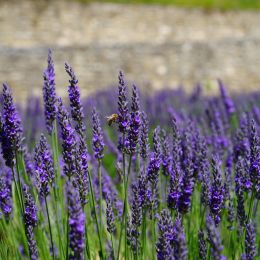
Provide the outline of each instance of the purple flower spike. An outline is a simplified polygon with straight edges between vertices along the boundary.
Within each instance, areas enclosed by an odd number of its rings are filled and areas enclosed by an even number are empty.
[[[172,243],[173,237],[173,225],[170,214],[167,210],[163,210],[161,213],[158,223],[159,235],[159,240],[156,245],[157,254],[157,258],[158,260],[162,260],[169,259],[174,260]]]
[[[76,131],[82,135],[85,130],[85,126],[83,122],[84,118],[83,108],[81,102],[80,97],[80,93],[78,85],[78,81],[72,68],[68,63],[65,63],[65,69],[71,79],[69,80],[70,84],[68,88],[70,103],[71,111],[71,115],[73,119],[76,123],[76,128],[75,126]]]
[[[75,163],[77,151],[76,146],[76,138],[74,129],[72,128],[70,118],[68,113],[62,102],[60,98],[58,101],[58,116],[59,122],[61,129],[61,134],[63,142],[62,144],[63,150],[64,169],[64,173],[68,176],[72,176],[75,175],[76,167]]]
[[[250,221],[246,226],[245,242],[245,246],[246,258],[248,260],[254,260],[257,254],[256,245],[256,236],[255,229],[254,225],[252,221]]]
[[[141,120],[140,135],[140,156],[144,159],[142,160],[146,160],[149,149],[149,142],[148,135],[149,131],[147,115],[146,116],[145,112],[142,112],[141,116]]]
[[[134,85],[133,84],[132,95],[132,102],[130,119],[129,126],[128,136],[126,142],[126,148],[128,152],[128,153],[132,154],[135,153],[137,144],[138,142],[139,134],[139,130],[141,123],[139,107],[140,107],[139,102],[139,97],[136,86]]]
[[[256,125],[254,119],[252,119],[250,129],[250,139],[249,137],[250,143],[250,175],[251,183],[253,183],[255,185],[257,193],[257,197],[260,198],[260,158],[259,141],[258,132],[257,134]]]
[[[44,71],[43,76],[44,81],[43,90],[43,94],[45,114],[46,127],[49,135],[50,133],[51,135],[53,128],[53,123],[56,118],[57,110],[56,103],[57,99],[56,95],[55,78],[54,66],[52,58],[52,54],[51,50],[49,50],[48,57],[48,65],[46,70]]]
[[[209,242],[211,246],[211,254],[214,260],[224,260],[227,258],[221,254],[223,250],[223,246],[222,245],[220,235],[218,230],[213,220],[210,216],[208,216],[206,222],[208,236]]]
[[[198,234],[199,250],[199,255],[200,259],[205,260],[207,259],[207,246],[204,234],[205,233],[201,230],[199,230]]]
[[[25,206],[24,221],[29,250],[30,255],[30,259],[34,260],[38,259],[38,254],[37,245],[35,240],[33,231],[36,226],[38,221],[37,216],[37,209],[32,197],[30,193],[29,192],[28,187],[24,185],[23,189],[24,193],[24,200]]]
[[[235,113],[235,107],[232,99],[228,95],[226,91],[225,87],[221,80],[218,80],[218,82],[221,94],[222,99],[226,109],[226,111],[228,115],[233,115],[231,114]]]
[[[171,158],[172,160],[170,153],[170,140],[165,131],[164,129],[162,132],[163,133],[162,142],[162,173],[166,176],[170,175],[169,174],[170,169],[171,165]]]
[[[93,140],[92,138],[93,143],[93,147],[95,158],[98,159],[98,160],[103,158],[104,154],[104,148],[103,133],[100,124],[99,116],[97,113],[96,108],[94,108],[92,114],[92,118],[93,128],[92,126],[93,132]]]
[[[115,218],[113,208],[112,202],[109,197],[108,199],[107,197],[106,202],[107,206],[106,211],[107,229],[107,231],[111,234],[113,234],[114,233],[116,229],[115,225],[114,221],[115,223]]]
[[[224,194],[225,192],[224,187],[221,180],[222,176],[221,177],[220,163],[219,159],[217,157],[213,157],[212,160],[213,181],[212,184],[211,189],[210,206],[210,210],[213,217],[216,225],[218,225],[221,219],[220,216],[223,207],[224,199]]]
[[[158,181],[159,173],[161,162],[161,155],[160,136],[159,137],[160,128],[158,127],[154,130],[153,135],[153,139],[154,151],[151,156],[150,162],[149,163],[147,173],[148,180],[151,184],[154,189],[157,185]]]
[[[4,215],[6,219],[8,219],[11,213],[13,208],[12,201],[12,189],[11,191],[12,185],[11,187],[12,182],[11,181],[9,169],[6,169],[6,172],[5,172],[1,170],[0,183],[0,211],[1,209],[0,216],[1,219],[1,214],[3,214]]]
[[[45,197],[49,194],[50,190],[49,186],[53,184],[54,180],[54,168],[52,156],[49,149],[47,141],[43,134],[42,134],[39,142],[37,146],[36,146],[34,158],[35,162],[35,167],[37,178],[37,183],[40,193],[41,196]]]
[[[67,185],[68,203],[69,203],[68,207],[69,215],[69,244],[71,251],[70,259],[77,259],[82,260],[84,259],[85,237],[85,215],[82,209],[79,195],[78,190],[73,187],[72,183],[69,182]]]
[[[127,85],[125,81],[123,72],[121,70],[119,73],[118,80],[119,78],[118,92],[119,90],[118,97],[118,124],[119,132],[124,133],[126,133],[128,129],[129,122],[128,105],[126,94]]]
[[[15,106],[13,100],[12,94],[10,89],[8,85],[7,84],[3,84],[3,114],[2,131],[2,135],[1,139],[2,143],[2,148],[3,156],[6,162],[6,166],[13,167],[14,163],[14,152],[21,149],[22,137],[22,132],[21,121],[19,117]]]

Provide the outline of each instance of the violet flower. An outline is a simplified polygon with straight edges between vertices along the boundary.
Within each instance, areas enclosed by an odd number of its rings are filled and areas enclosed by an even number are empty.
[[[0,215],[0,219],[2,214],[3,214],[8,221],[9,218],[13,208],[12,201],[12,183],[11,172],[7,168],[4,173],[4,169],[1,170],[0,183],[0,211],[1,209]]]
[[[255,229],[254,225],[252,221],[248,221],[250,222],[246,225],[245,243],[245,247],[246,259],[249,260],[254,260],[257,254],[256,245],[256,236]]]
[[[24,221],[26,232],[26,236],[27,238],[29,251],[30,255],[30,259],[34,260],[38,259],[38,251],[36,242],[34,238],[34,229],[37,225],[38,220],[37,217],[37,209],[32,197],[30,193],[29,192],[28,187],[24,185],[23,189],[24,197],[25,210],[24,215]]]
[[[68,177],[75,175],[76,169],[76,163],[75,163],[77,151],[76,146],[76,141],[75,131],[72,127],[71,125],[71,121],[68,113],[62,102],[60,98],[58,101],[58,117],[61,130],[61,135],[63,143],[62,142],[63,153],[62,151],[64,163],[64,172]]]
[[[144,111],[141,114],[141,123],[142,121],[140,128],[140,142],[139,140],[140,146],[140,155],[144,161],[145,160],[146,160],[149,149],[149,136],[148,138],[149,130],[148,121],[147,116]]]
[[[5,82],[3,85],[3,120],[2,135],[1,139],[2,143],[2,148],[3,156],[6,162],[6,166],[13,167],[14,163],[14,153],[19,150],[21,149],[22,137],[22,132],[21,121],[18,115],[16,108],[14,104],[12,95],[11,91],[9,87]]]
[[[78,85],[78,81],[72,68],[68,63],[65,63],[65,69],[69,76],[70,76],[70,80],[69,81],[70,85],[68,88],[69,96],[71,111],[71,115],[73,119],[76,123],[76,127],[75,128],[78,133],[82,135],[85,130],[85,126],[83,121],[84,119],[83,109],[80,98],[80,93]]]
[[[68,182],[67,187],[68,204],[69,218],[69,222],[68,220],[69,228],[69,246],[71,250],[70,259],[77,259],[82,260],[84,259],[85,239],[85,215],[81,206],[81,204],[78,190],[74,188],[71,182]]]
[[[220,167],[220,163],[219,158],[213,156],[212,161],[212,169],[213,177],[210,194],[210,202],[209,200],[210,206],[210,211],[214,220],[216,225],[218,225],[221,219],[221,212],[223,207],[224,199],[224,194],[225,192],[224,187],[222,183],[222,179]]]
[[[199,256],[201,260],[206,260],[207,258],[207,246],[204,234],[205,233],[201,230],[199,230],[198,233],[198,240],[199,252]]]
[[[107,230],[110,234],[113,234],[114,233],[116,229],[115,224],[115,218],[114,214],[112,201],[108,198],[107,197],[106,202],[107,206],[106,211]]]
[[[127,85],[125,81],[124,75],[122,71],[119,72],[118,80],[119,78],[118,93],[118,126],[119,132],[123,133],[124,134],[127,132],[129,124],[128,104],[126,93]]]
[[[97,113],[96,108],[94,108],[92,114],[92,122],[93,140],[92,138],[94,154],[95,158],[99,160],[103,158],[104,154],[104,148],[103,133],[100,124],[99,116]]]
[[[139,94],[138,96],[137,88],[134,84],[133,86],[132,91],[132,101],[130,119],[129,124],[129,128],[128,135],[126,139],[126,144],[125,142],[126,149],[128,153],[133,154],[136,152],[136,147],[138,142],[139,134],[139,129],[141,124],[140,113]]]
[[[55,78],[54,65],[53,63],[51,50],[49,48],[48,57],[48,64],[47,69],[44,71],[43,75],[44,81],[43,90],[44,110],[46,125],[46,129],[47,127],[48,134],[51,134],[53,130],[53,123],[56,118],[57,110],[56,103],[57,99],[56,95]]]
[[[52,156],[49,149],[46,138],[45,138],[43,134],[42,134],[39,142],[36,147],[35,152],[34,158],[35,164],[35,168],[37,179],[37,183],[40,193],[41,196],[45,197],[49,194],[50,190],[49,186],[52,186],[54,181],[54,166]]]

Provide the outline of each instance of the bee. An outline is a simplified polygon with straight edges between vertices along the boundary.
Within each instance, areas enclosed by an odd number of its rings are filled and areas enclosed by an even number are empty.
[[[113,114],[111,115],[106,117],[107,119],[108,125],[111,126],[113,122],[114,124],[116,122],[118,118],[118,114]]]

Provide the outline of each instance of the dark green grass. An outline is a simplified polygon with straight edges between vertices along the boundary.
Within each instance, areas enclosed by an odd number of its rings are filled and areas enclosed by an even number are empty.
[[[205,9],[234,10],[245,10],[249,9],[256,10],[260,10],[260,0],[129,0],[77,0],[79,1],[88,3],[95,2],[107,2],[127,4],[148,4],[169,5],[182,7],[189,8],[197,8],[197,7]]]

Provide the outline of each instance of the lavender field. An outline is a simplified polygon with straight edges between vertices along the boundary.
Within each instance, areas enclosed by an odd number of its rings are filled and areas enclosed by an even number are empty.
[[[50,50],[43,76],[43,98],[29,97],[26,107],[15,104],[10,86],[4,82],[1,96],[0,137],[1,151],[0,166],[0,259],[169,259],[173,260],[196,259],[241,259],[251,260],[260,258],[259,213],[260,185],[260,92],[230,95],[223,82],[218,79],[219,91],[218,96],[204,96],[202,86],[197,85],[191,94],[187,94],[180,88],[176,90],[165,89],[149,94],[142,93],[138,87],[127,83],[127,77],[121,70],[115,77],[118,86],[97,92],[86,98],[80,98],[80,83],[72,67],[66,62],[64,77],[68,77],[68,86],[63,90],[68,92],[68,99],[61,100],[56,93],[55,70]]]

